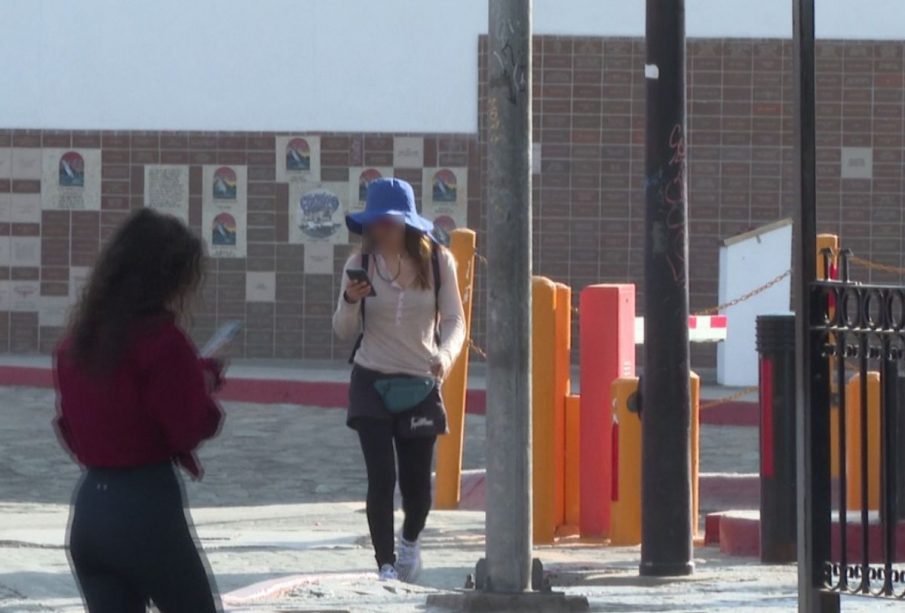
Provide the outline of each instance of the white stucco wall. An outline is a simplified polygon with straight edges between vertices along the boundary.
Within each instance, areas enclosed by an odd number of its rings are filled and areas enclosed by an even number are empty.
[[[771,229],[749,234],[742,240],[721,246],[719,256],[719,279],[718,302],[722,304],[738,298],[767,283],[789,269],[791,264],[792,225],[790,221]],[[789,313],[791,285],[791,277],[787,276],[777,284],[757,295],[726,310],[728,327],[726,340],[718,345],[717,358],[717,380],[721,385],[736,386],[753,386],[758,384],[758,357],[756,349],[756,319],[759,314]]]
[[[487,28],[487,0],[91,0],[0,0],[0,55],[4,75],[0,88],[0,127],[142,129],[337,130],[475,132],[477,124],[476,40]],[[687,32],[695,37],[790,37],[792,0],[687,0]],[[644,0],[534,0],[536,33],[596,35],[643,35]],[[905,38],[901,0],[819,0],[818,34],[834,38]]]

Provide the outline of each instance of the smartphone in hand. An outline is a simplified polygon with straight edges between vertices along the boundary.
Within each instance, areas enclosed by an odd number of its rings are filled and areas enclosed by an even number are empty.
[[[346,272],[347,276],[351,282],[360,282],[367,283],[370,288],[370,292],[368,295],[371,297],[376,296],[376,292],[367,273],[364,269],[355,268],[353,269],[347,269]]]
[[[201,356],[207,358],[214,357],[233,340],[242,328],[242,323],[239,321],[228,321],[217,330],[204,347],[201,352]]]

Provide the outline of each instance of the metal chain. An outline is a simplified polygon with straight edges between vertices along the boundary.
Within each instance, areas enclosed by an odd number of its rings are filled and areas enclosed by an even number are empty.
[[[872,261],[852,255],[850,255],[848,259],[851,263],[861,266],[870,270],[875,270],[897,274],[901,275],[905,275],[905,268],[893,266]]]
[[[469,345],[469,349],[475,353],[479,358],[485,361],[487,360],[487,354],[473,339],[469,338],[468,341]]]
[[[731,395],[709,401],[700,405],[699,409],[704,410],[716,407],[739,399],[759,391],[759,386],[753,386],[742,389]]]
[[[748,300],[755,296],[760,294],[774,286],[790,275],[793,272],[789,269],[762,285],[734,299],[722,304],[699,311],[694,314],[699,316],[715,314],[730,308]]]

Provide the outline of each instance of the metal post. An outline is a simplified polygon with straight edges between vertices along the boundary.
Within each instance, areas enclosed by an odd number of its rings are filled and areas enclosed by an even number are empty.
[[[798,193],[798,217],[795,227],[794,274],[794,298],[796,318],[796,371],[797,447],[798,577],[799,611],[807,613],[838,610],[839,595],[823,591],[825,564],[830,558],[830,528],[831,496],[830,485],[829,362],[821,359],[822,340],[810,331],[812,318],[818,320],[820,306],[810,292],[816,273],[816,136],[815,111],[815,41],[814,0],[793,0],[793,30],[796,134],[795,147],[799,178]]]
[[[691,417],[689,379],[687,256],[686,222],[687,214],[686,167],[685,17],[684,0],[647,0],[646,27],[647,59],[645,69],[647,88],[646,132],[645,319],[642,430],[642,540],[640,574],[655,576],[687,575],[693,573],[692,542],[692,498],[690,452]]]
[[[760,562],[772,564],[794,562],[796,558],[796,505],[795,486],[796,482],[795,399],[795,316],[791,314],[757,315],[756,324],[756,343],[759,356],[760,464]]]
[[[532,559],[531,468],[531,306],[532,195],[531,188],[532,103],[531,66],[532,55],[531,0],[490,0],[489,5],[487,143],[488,170],[487,181],[488,336],[487,341],[487,398],[486,587],[495,592],[522,592],[530,589]]]

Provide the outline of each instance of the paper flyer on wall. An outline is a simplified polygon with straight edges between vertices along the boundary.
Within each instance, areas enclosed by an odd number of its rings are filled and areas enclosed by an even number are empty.
[[[442,230],[448,232],[454,229],[467,227],[467,169],[458,167],[433,167],[423,169],[422,195],[422,214],[431,220]]]
[[[306,244],[317,243],[344,244],[348,242],[348,233],[345,222],[349,189],[348,184],[343,182],[322,182],[320,183],[291,183],[289,193],[289,217],[290,221],[289,242]]]
[[[300,135],[298,136],[276,136],[276,179],[280,182],[320,182],[320,137],[316,136]]]
[[[144,205],[174,216],[188,223],[189,219],[189,167],[184,165],[146,165],[145,169],[144,188]]]
[[[387,167],[351,167],[349,173],[350,178],[349,189],[349,212],[355,212],[364,210],[366,204],[367,188],[371,181],[380,178],[393,177],[393,168]]]
[[[41,187],[42,197],[41,201],[43,209],[56,210],[101,210],[101,151],[96,149],[44,149],[43,154],[43,161]]]
[[[335,265],[334,258],[334,245],[324,242],[306,243],[304,251],[304,274],[333,274]]]
[[[247,166],[210,165],[203,167],[202,231],[210,256],[221,258],[240,258],[246,256],[247,218]]]
[[[394,168],[400,168],[413,169],[422,168],[424,164],[424,141],[423,137],[404,136],[398,136],[394,138]]]

